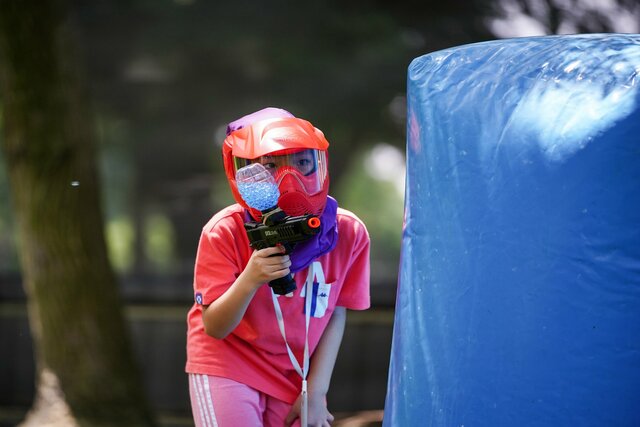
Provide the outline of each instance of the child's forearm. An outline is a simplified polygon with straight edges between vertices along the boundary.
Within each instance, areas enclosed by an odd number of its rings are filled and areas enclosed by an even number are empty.
[[[291,263],[288,255],[282,255],[284,249],[280,247],[270,247],[253,252],[247,265],[235,281],[221,296],[208,306],[204,307],[202,318],[206,333],[214,338],[222,339],[235,329],[240,322],[257,290],[263,284],[277,278],[283,277],[290,272],[289,268]]]
[[[241,274],[226,292],[203,310],[203,323],[207,334],[218,339],[223,339],[232,331],[237,327],[245,313],[250,302],[258,289],[255,285],[247,281],[245,277]]]
[[[346,321],[346,309],[343,307],[336,307],[329,322],[315,351],[311,361],[308,383],[308,391],[311,398],[315,396],[324,397],[328,391],[331,377],[343,335]]]

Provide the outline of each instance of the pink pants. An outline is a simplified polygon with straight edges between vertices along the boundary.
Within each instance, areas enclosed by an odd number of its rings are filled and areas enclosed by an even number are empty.
[[[192,411],[196,427],[284,427],[285,419],[291,409],[291,405],[260,392],[248,386],[232,380],[220,377],[198,374],[189,374],[189,382]],[[298,418],[292,425],[296,427],[300,427],[300,421]]]

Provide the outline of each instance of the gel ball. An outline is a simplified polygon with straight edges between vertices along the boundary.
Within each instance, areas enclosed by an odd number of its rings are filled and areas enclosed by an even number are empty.
[[[277,185],[272,175],[259,162],[245,166],[236,172],[236,180],[239,194],[249,207],[263,211],[272,208],[277,205],[277,202],[280,195]]]
[[[416,58],[408,69],[407,180],[401,266],[384,426],[640,426],[640,276],[640,36],[605,34],[526,38],[488,42],[452,48]]]

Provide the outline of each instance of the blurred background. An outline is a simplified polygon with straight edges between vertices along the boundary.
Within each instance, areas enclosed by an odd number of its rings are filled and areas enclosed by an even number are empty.
[[[281,107],[312,123],[323,131],[330,143],[331,193],[344,208],[354,211],[368,226],[372,241],[372,307],[368,312],[351,313],[332,382],[330,409],[345,414],[384,408],[403,218],[406,69],[413,58],[448,47],[500,38],[554,34],[608,32],[638,33],[640,22],[640,0],[498,0],[301,2],[291,0],[218,2],[199,0],[99,0],[90,2],[72,2],[71,16],[80,41],[80,56],[90,100],[94,130],[99,146],[99,164],[109,257],[116,272],[135,351],[152,406],[164,425],[190,425],[188,386],[184,371],[186,314],[192,303],[192,270],[200,230],[214,212],[233,202],[222,167],[220,152],[227,122],[267,106]],[[0,425],[14,425],[24,416],[34,398],[35,365],[17,251],[17,241],[4,160],[0,151]]]

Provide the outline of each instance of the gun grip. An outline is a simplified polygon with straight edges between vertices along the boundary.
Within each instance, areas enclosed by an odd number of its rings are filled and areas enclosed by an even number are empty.
[[[297,287],[294,279],[292,274],[289,274],[281,278],[275,279],[268,283],[271,288],[272,288],[274,293],[278,295],[285,295],[289,293],[294,291]]]

